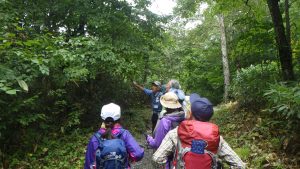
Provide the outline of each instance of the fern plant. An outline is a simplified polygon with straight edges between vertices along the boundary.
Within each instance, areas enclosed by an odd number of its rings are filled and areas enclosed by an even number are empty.
[[[298,119],[299,121],[300,119],[300,85],[299,83],[294,86],[290,87],[283,83],[279,84],[275,84],[271,85],[269,90],[266,91],[264,95],[267,99],[270,107],[269,110],[271,112],[277,112],[289,119],[294,120]]]

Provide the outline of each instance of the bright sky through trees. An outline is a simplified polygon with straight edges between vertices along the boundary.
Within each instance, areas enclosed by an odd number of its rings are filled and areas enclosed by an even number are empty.
[[[168,15],[172,14],[173,10],[173,9],[176,5],[176,2],[173,0],[153,0],[152,3],[152,4],[149,9],[153,12],[160,15]]]

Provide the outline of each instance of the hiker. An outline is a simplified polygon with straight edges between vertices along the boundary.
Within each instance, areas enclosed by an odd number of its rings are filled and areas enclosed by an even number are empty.
[[[146,138],[148,145],[153,149],[157,149],[160,145],[163,139],[167,133],[171,130],[175,128],[179,125],[179,123],[185,119],[185,113],[184,113],[178,100],[178,98],[176,94],[172,92],[168,92],[160,98],[160,101],[162,105],[165,109],[165,113],[158,123],[154,133],[154,138],[148,135]],[[168,162],[172,162],[172,156],[170,156]],[[169,168],[169,164],[165,165],[168,166],[165,168]]]
[[[161,85],[161,91],[163,94],[167,93],[166,89],[166,85],[168,84],[165,84]]]
[[[213,114],[213,107],[209,100],[205,98],[201,98],[199,95],[194,93],[190,95],[190,111],[187,116],[187,120],[182,121],[178,127],[168,132],[157,151],[153,155],[153,159],[156,163],[163,164],[167,162],[168,158],[171,154],[175,153],[174,159],[172,164],[174,168],[179,169],[183,168],[188,169],[209,169],[217,166],[216,155],[223,160],[229,164],[231,168],[245,169],[245,164],[239,157],[231,148],[225,140],[219,135],[219,131],[218,126],[212,123],[208,122]]]
[[[101,118],[103,122],[100,129],[92,136],[87,146],[87,149],[85,159],[84,169],[114,168],[124,168],[129,169],[130,167],[129,162],[133,162],[138,161],[142,159],[144,155],[144,149],[139,146],[139,145],[129,131],[122,128],[120,124],[121,112],[120,106],[113,103],[109,103],[111,104],[104,105],[101,110]]]
[[[175,80],[176,79],[171,79],[166,85],[166,92],[171,92],[175,93],[178,97],[179,98],[179,102],[182,104],[185,98],[185,94],[181,89],[181,85],[180,87],[179,81]]]
[[[183,91],[182,89],[181,91],[181,85],[180,87],[179,81],[175,80],[176,79],[171,79],[167,84],[163,85],[164,87],[164,91],[167,92],[172,92],[176,94],[178,98],[180,103],[182,106],[183,111],[186,113],[188,111],[187,108],[187,103],[186,103],[188,98]],[[165,112],[164,108],[159,114],[159,119],[162,118],[162,117]]]
[[[162,106],[160,102],[160,97],[164,94],[160,91],[161,87],[161,83],[159,81],[156,81],[152,82],[151,90],[150,90],[139,85],[135,82],[133,82],[134,85],[141,90],[144,91],[145,94],[151,97],[152,105],[152,115],[151,119],[152,125],[152,134],[153,132],[155,127],[158,119],[158,116],[162,109]]]

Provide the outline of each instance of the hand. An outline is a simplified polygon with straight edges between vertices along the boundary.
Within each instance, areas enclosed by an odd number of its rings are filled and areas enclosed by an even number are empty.
[[[136,81],[133,81],[133,84],[136,85],[137,85]]]
[[[146,135],[146,142],[149,144],[152,137],[148,135]]]

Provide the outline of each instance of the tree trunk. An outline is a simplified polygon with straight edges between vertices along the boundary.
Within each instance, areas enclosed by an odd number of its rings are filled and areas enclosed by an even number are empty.
[[[292,61],[292,57],[290,44],[288,43],[283,24],[283,20],[280,11],[279,7],[278,0],[267,0],[268,5],[274,26],[275,33],[277,46],[278,48],[280,61],[281,65],[282,75],[284,80],[295,80],[294,75]]]
[[[85,27],[87,23],[87,16],[82,14],[81,16],[80,14],[79,20],[79,24],[77,30],[77,34],[83,36],[85,35]]]
[[[289,0],[285,0],[285,13],[286,29],[286,37],[287,41],[290,46],[291,49],[291,44],[290,29],[290,24],[289,9],[290,6],[289,5]]]
[[[222,61],[223,65],[224,83],[224,101],[227,102],[228,100],[228,94],[230,83],[230,75],[228,59],[227,48],[226,39],[226,35],[224,22],[223,15],[222,14],[218,15],[218,17],[219,23],[221,35],[221,43]]]

